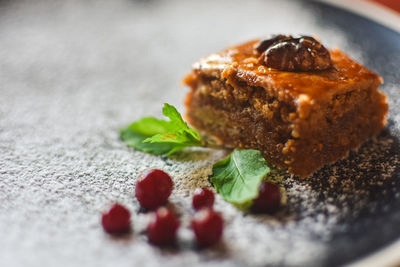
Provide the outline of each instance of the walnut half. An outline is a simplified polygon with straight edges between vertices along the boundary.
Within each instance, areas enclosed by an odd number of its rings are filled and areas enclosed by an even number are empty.
[[[306,36],[302,36],[295,38],[290,35],[278,35],[274,37],[260,42],[255,49],[261,55],[259,59],[260,63],[268,67],[286,71],[318,71],[330,68],[332,64],[329,52],[322,44],[312,37]]]

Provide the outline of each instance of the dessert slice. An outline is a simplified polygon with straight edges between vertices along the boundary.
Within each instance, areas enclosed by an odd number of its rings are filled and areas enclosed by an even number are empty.
[[[192,72],[182,81],[191,88],[186,98],[185,103],[187,108],[186,119],[198,130],[214,138],[218,142],[229,147],[258,149],[262,152],[267,161],[301,177],[307,177],[326,164],[332,163],[347,156],[350,150],[355,150],[369,138],[377,135],[386,123],[387,104],[385,95],[376,88],[383,82],[379,76],[354,61],[338,49],[328,51],[315,38],[303,36],[297,37],[279,35],[274,38],[262,41],[257,40],[248,42],[209,56],[194,64]]]

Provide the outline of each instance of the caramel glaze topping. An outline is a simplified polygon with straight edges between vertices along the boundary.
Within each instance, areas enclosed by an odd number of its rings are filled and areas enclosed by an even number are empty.
[[[325,98],[330,99],[334,94],[344,93],[355,90],[360,90],[368,88],[373,85],[377,88],[383,81],[379,76],[351,59],[345,54],[338,49],[330,50],[331,66],[324,70],[303,72],[299,71],[284,71],[267,67],[259,62],[260,53],[254,49],[260,42],[259,40],[254,40],[212,55],[201,60],[193,66],[196,74],[196,69],[211,76],[218,76],[233,82],[242,81],[251,86],[257,86],[273,91],[283,99],[297,99],[301,95],[305,96],[310,99]]]

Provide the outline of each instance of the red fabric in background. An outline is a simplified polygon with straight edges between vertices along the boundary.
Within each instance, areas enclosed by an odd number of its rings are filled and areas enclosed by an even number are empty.
[[[371,1],[376,2],[392,9],[400,13],[400,0],[373,0]]]

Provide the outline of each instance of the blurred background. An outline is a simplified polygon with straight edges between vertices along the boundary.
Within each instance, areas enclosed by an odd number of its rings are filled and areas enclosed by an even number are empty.
[[[372,0],[372,2],[375,2],[383,5],[398,12],[400,12],[400,2],[395,0]]]

